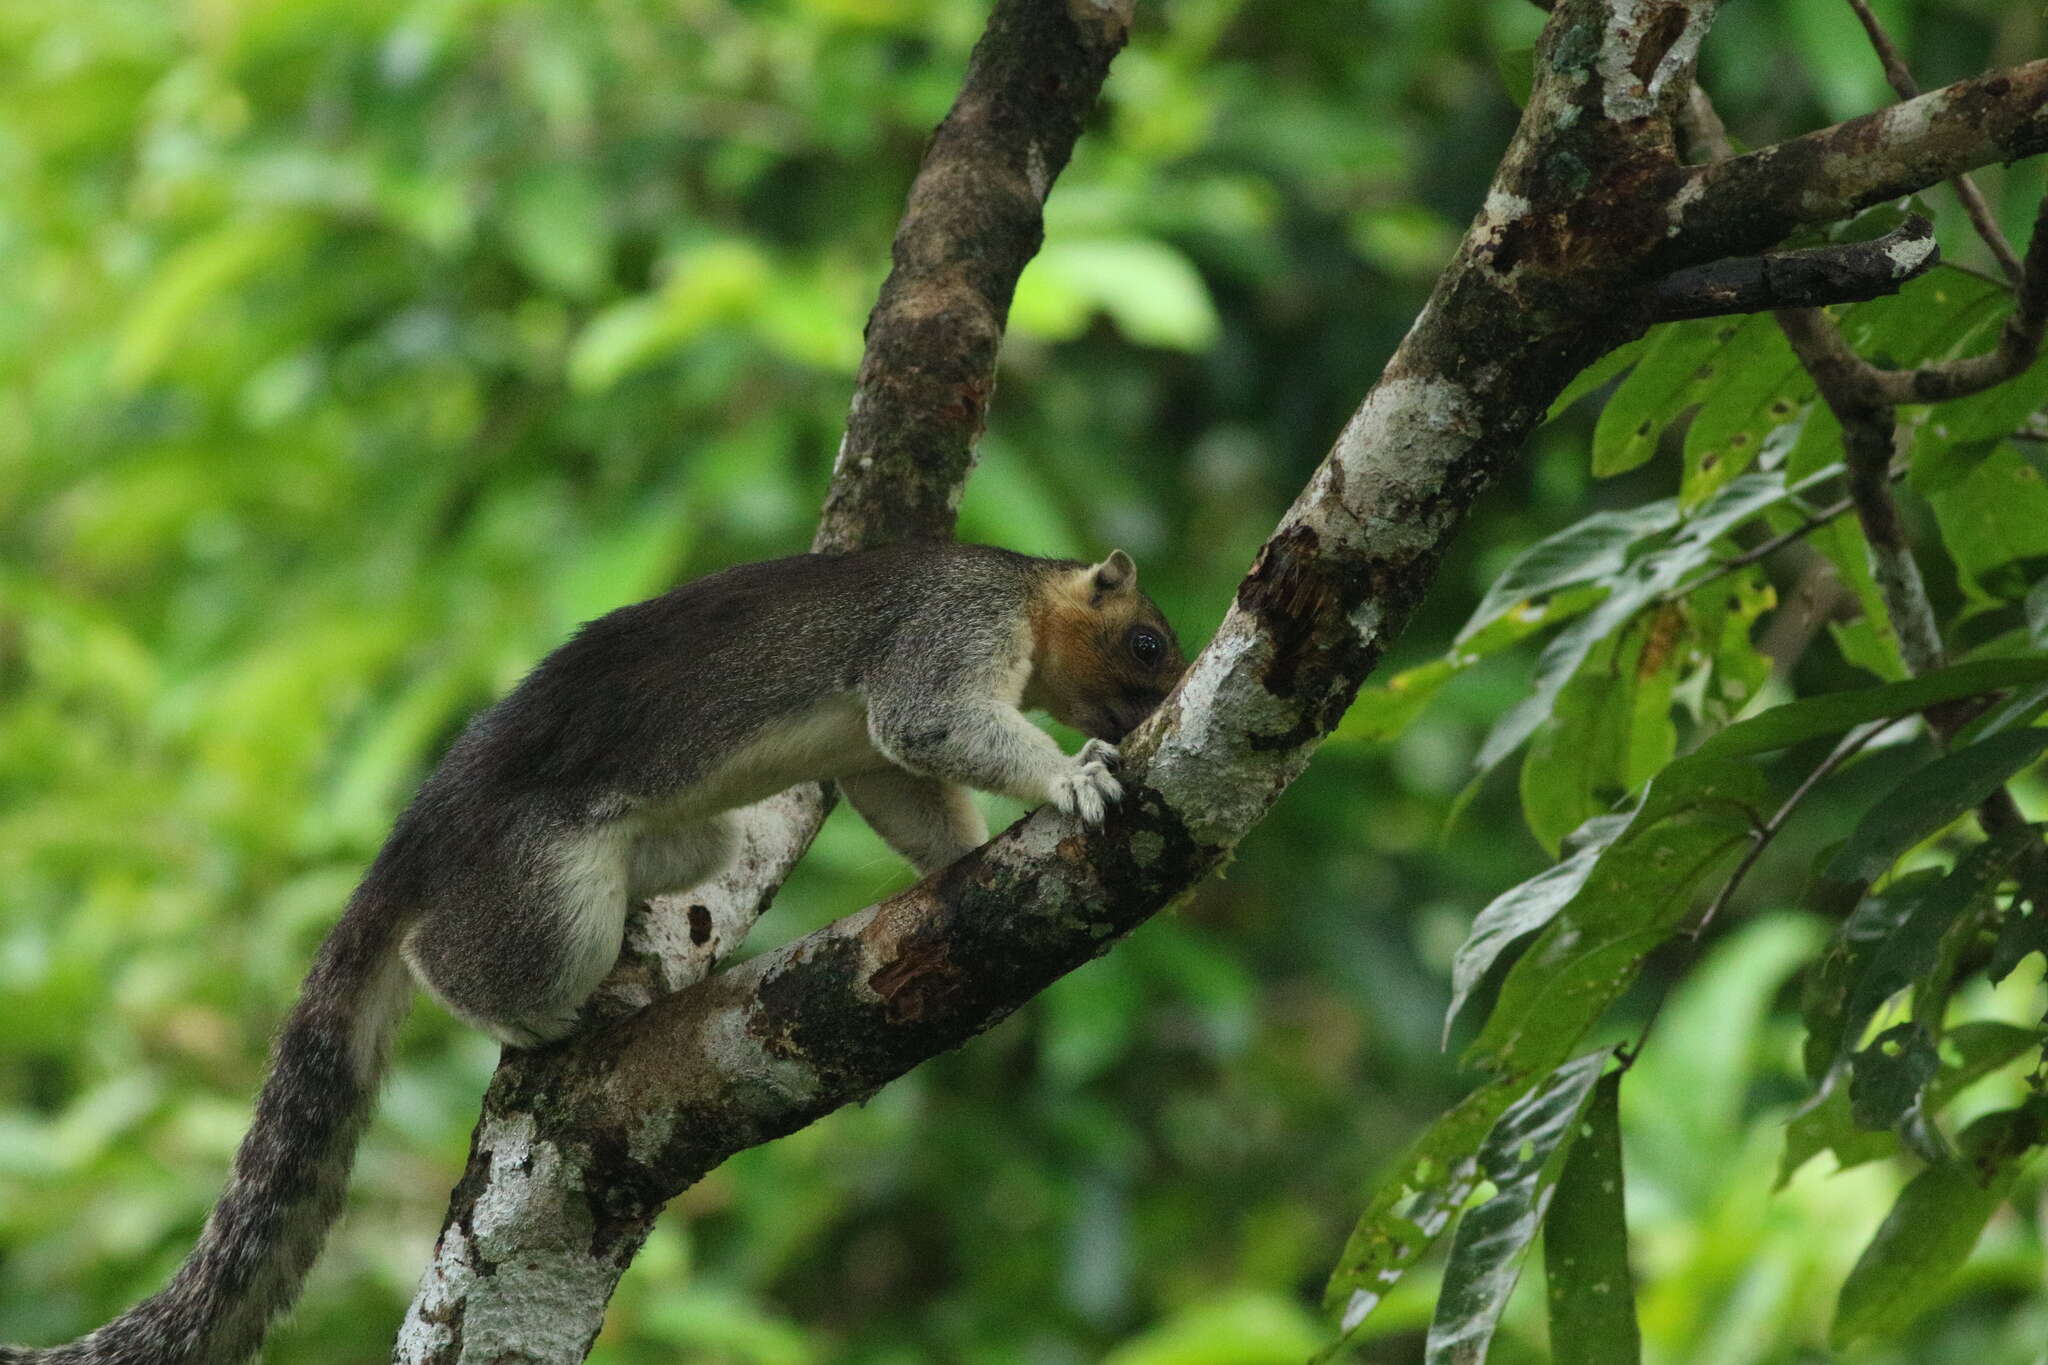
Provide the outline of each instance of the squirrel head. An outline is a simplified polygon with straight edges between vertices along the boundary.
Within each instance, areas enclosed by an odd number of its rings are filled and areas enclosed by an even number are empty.
[[[1061,722],[1095,738],[1119,743],[1159,705],[1184,672],[1187,663],[1173,630],[1156,605],[1137,587],[1137,569],[1131,557],[1120,549],[1092,566],[1062,566],[1050,575],[1033,599],[1030,617],[1034,662],[1023,700],[1027,707],[1045,709]]]

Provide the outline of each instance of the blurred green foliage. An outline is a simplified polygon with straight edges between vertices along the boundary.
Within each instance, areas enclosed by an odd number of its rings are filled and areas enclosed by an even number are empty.
[[[869,307],[922,140],[947,107],[984,11],[934,0],[76,0],[0,2],[0,974],[0,1341],[69,1338],[158,1287],[192,1240],[243,1129],[269,1029],[393,813],[454,730],[580,620],[721,564],[801,549],[825,484]],[[1545,430],[1513,484],[1489,495],[1389,670],[1437,668],[1386,744],[1333,744],[1216,882],[981,1040],[804,1132],[737,1158],[680,1199],[621,1288],[594,1360],[1175,1365],[1298,1361],[1327,1339],[1320,1289],[1384,1163],[1473,1084],[1438,1047],[1453,954],[1478,908],[1549,862],[1507,781],[1482,783],[1448,822],[1485,733],[1529,691],[1530,650],[1437,658],[1515,555],[1585,515],[1676,493],[1698,451],[1632,450],[1642,467],[1593,486],[1594,414],[1582,405]],[[1151,6],[1048,210],[1048,247],[1020,284],[995,408],[960,533],[1046,554],[1128,547],[1184,636],[1204,637],[1252,553],[1409,323],[1480,195],[1516,114],[1501,78],[1542,18],[1522,0],[1176,0]],[[1699,1365],[1824,1361],[1837,1290],[1915,1167],[1891,1158],[1833,1176],[1815,1161],[1771,1198],[1787,1117],[1804,1092],[1794,974],[1833,926],[1795,905],[1805,867],[1774,853],[1667,1000],[1620,1100],[1646,1358]],[[414,1016],[340,1230],[270,1361],[360,1362],[388,1341],[435,1230],[495,1050],[428,1006]],[[1737,135],[1754,145],[1888,100],[1837,0],[1727,7],[1705,68]],[[1840,1360],[2033,1365],[2048,1331],[2037,1176],[2007,1205],[1907,1337],[1854,1344]],[[2042,51],[2039,7],[1992,0],[1882,3],[1927,86]],[[761,928],[756,947],[783,940],[902,884],[895,860],[842,812]],[[1436,1284],[1426,1270],[1378,1309],[1356,1359],[1418,1360]],[[1933,586],[1948,610],[1996,601],[2013,547],[1977,540]],[[1779,688],[1841,686],[1878,645],[1819,642]],[[1540,1294],[1510,1300],[1494,1360],[1546,1359]],[[2017,1025],[2038,1014],[2039,969],[2025,966],[1973,1003]],[[2017,235],[2042,181],[2025,165],[1984,179]],[[1638,1019],[1685,964],[1655,961],[1621,1008]],[[1845,834],[1861,804],[1823,791],[1809,822]],[[1879,791],[1911,766],[1882,751],[1862,770]],[[1762,586],[1727,628],[1740,639],[1767,604]],[[1943,215],[1950,260],[1983,256]]]

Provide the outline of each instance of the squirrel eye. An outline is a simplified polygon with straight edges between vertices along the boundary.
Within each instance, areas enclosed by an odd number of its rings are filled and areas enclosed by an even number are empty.
[[[1133,629],[1127,641],[1132,654],[1140,663],[1149,667],[1158,663],[1164,651],[1164,642],[1156,632],[1141,627]]]

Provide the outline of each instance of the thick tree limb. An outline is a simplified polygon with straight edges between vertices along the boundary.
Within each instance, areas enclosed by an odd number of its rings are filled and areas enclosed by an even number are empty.
[[[1056,0],[1000,0],[969,62],[958,99],[926,152],[894,243],[895,264],[868,323],[866,351],[814,549],[841,550],[911,538],[949,536],[994,382],[997,351],[1015,282],[1042,239],[1042,207],[1129,28],[1134,0],[1071,7]],[[548,1060],[509,1053],[487,1093],[465,1171],[393,1354],[401,1362],[577,1360],[595,1337],[614,1286],[645,1237],[648,1218],[611,1223],[596,1236],[588,1212],[599,1189],[584,1166],[529,1158]],[[821,789],[805,785],[741,812],[741,850],[733,865],[711,884],[635,911],[619,967],[597,992],[586,1016],[592,1023],[619,1018],[704,978],[742,941],[815,835],[829,806]]]
[[[935,134],[911,191],[892,249],[894,265],[869,319],[856,390],[814,549],[835,550],[948,534],[994,389],[996,357],[1016,280],[1042,243],[1042,204],[1072,151],[1113,59],[1126,40],[1136,0],[1100,0],[1071,4],[1006,2],[998,4],[972,56],[960,96]]]
[[[1798,226],[1841,220],[1868,206],[1901,197],[1974,168],[2048,151],[2048,58],[1962,81],[1877,112],[1743,155],[1688,168],[1669,189],[1675,254],[1686,257],[1682,264],[1760,250],[1779,241]]]

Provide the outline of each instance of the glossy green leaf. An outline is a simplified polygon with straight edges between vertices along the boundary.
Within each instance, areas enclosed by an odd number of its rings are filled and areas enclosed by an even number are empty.
[[[1544,1224],[1544,1258],[1552,1365],[1631,1365],[1640,1359],[1641,1346],[1632,1273],[1630,1269],[1621,1134],[1618,1105],[1623,1072],[1616,1070],[1600,1078],[1585,1111],[1581,1131],[1571,1145]]]
[[[1677,730],[1672,714],[1672,697],[1684,648],[1685,612],[1673,603],[1639,616],[1611,641],[1595,648],[1557,698],[1550,717],[1538,728],[1524,756],[1520,777],[1523,811],[1532,833],[1554,856],[1564,836],[1585,821],[1610,809],[1665,765],[1676,752]]]
[[[1829,1339],[1838,1349],[1867,1336],[1897,1337],[1935,1299],[1948,1277],[1966,1260],[1981,1231],[2017,1179],[2026,1156],[2048,1136],[2048,1103],[2038,1098],[2026,1108],[1987,1115],[1973,1123],[1958,1140],[1964,1161],[1927,1168],[1909,1182],[1844,1282]]]
[[[1768,796],[1761,775],[1747,764],[1691,757],[1674,761],[1652,782],[1627,831],[1601,853],[1582,886],[1511,968],[1487,1023],[1466,1059],[1505,1074],[1528,1073],[1557,1065],[1634,978],[1642,960],[1686,917],[1700,883],[1730,852],[1747,842]]]
[[[1480,1183],[1477,1152],[1496,1122],[1534,1084],[1534,1076],[1497,1078],[1473,1091],[1416,1137],[1376,1187],[1372,1200],[1352,1231],[1325,1290],[1325,1307],[1340,1312],[1340,1337],[1324,1358],[1336,1351],[1450,1223]]]
[[[1983,661],[1953,665],[1907,681],[1821,695],[1779,705],[1728,727],[1701,744],[1698,754],[1729,758],[1760,754],[1823,738],[1839,736],[1860,725],[1877,720],[1917,713],[1942,702],[1986,695],[2006,689],[2048,681],[2048,658]]]
[[[1484,774],[1516,750],[1551,713],[1558,695],[1597,646],[1645,608],[1683,584],[1714,557],[1719,540],[1737,526],[1830,477],[1824,472],[1790,488],[1777,473],[1755,473],[1734,480],[1691,516],[1680,521],[1665,543],[1650,547],[1608,577],[1610,592],[1599,604],[1552,639],[1539,658],[1529,694],[1497,721],[1474,759],[1475,770]]]
[[[1934,760],[1897,785],[1865,813],[1846,842],[1817,879],[1808,900],[1821,913],[1838,916],[1847,913],[1864,891],[1909,849],[1962,816],[2048,749],[2048,730],[2006,731]]]
[[[1454,1238],[1425,1351],[1427,1365],[1482,1365],[1499,1318],[1516,1283],[1528,1251],[1543,1223],[1583,1114],[1611,1054],[1602,1050],[1566,1063],[1505,1112],[1478,1152],[1480,1174],[1494,1186],[1494,1194],[1463,1215]]]
[[[1571,839],[1571,855],[1497,897],[1480,911],[1452,963],[1452,997],[1445,1016],[1444,1037],[1447,1044],[1453,1022],[1472,992],[1506,947],[1547,925],[1582,888],[1600,854],[1630,825],[1630,814],[1614,814],[1590,819]]]
[[[1541,540],[1515,557],[1488,589],[1480,603],[1456,635],[1462,645],[1511,613],[1525,614],[1562,588],[1584,584],[1603,585],[1627,565],[1630,550],[1647,538],[1675,527],[1680,519],[1676,499],[1661,499],[1632,509],[1595,512],[1563,530]]]

